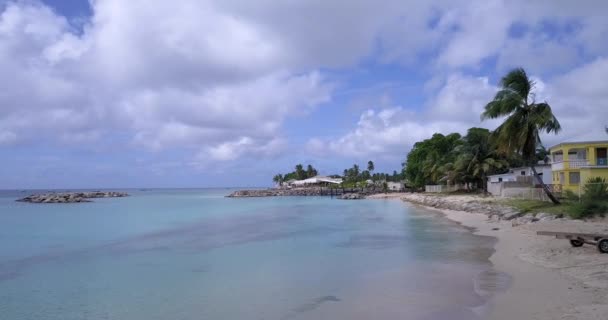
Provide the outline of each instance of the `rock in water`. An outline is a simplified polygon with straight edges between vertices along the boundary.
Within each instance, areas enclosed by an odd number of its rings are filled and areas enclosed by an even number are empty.
[[[361,199],[365,198],[361,195],[357,193],[348,193],[344,194],[337,198],[340,198],[338,199],[351,200]]]
[[[95,191],[93,192],[80,192],[58,193],[35,194],[16,200],[20,202],[37,203],[72,203],[91,202],[90,198],[126,197],[128,194],[123,192],[107,191]]]

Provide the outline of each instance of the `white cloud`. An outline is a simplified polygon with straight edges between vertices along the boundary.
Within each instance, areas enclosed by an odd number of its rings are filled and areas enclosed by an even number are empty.
[[[486,103],[491,100],[496,91],[496,87],[489,84],[487,77],[470,77],[459,74],[451,74],[447,79],[436,95],[429,100],[426,109],[418,111],[401,107],[382,108],[378,111],[371,109],[364,112],[361,116],[355,128],[343,135],[336,138],[312,138],[307,145],[308,150],[318,155],[331,154],[364,158],[369,156],[402,157],[415,142],[429,138],[435,133],[448,134],[454,132],[465,133],[467,129],[473,126],[492,128],[496,127],[497,121],[493,120],[481,122],[480,116]]]
[[[605,103],[608,99],[608,92],[605,80],[608,76],[608,58],[599,58],[556,78],[552,81],[544,84],[543,95],[552,107],[554,113],[562,125],[563,132],[556,136],[545,136],[544,140],[548,146],[566,140],[608,140],[608,136],[604,129],[608,122],[608,108]]]
[[[442,52],[439,58],[439,63],[444,64],[450,67],[473,66],[477,66],[481,60],[494,54],[500,49],[507,37],[508,28],[513,21],[513,15],[509,12],[510,8],[503,1],[497,0],[489,0],[491,1],[474,2],[470,2],[466,5],[455,9],[444,17],[442,22],[449,28],[456,28],[457,30],[451,36],[446,48]]]
[[[69,20],[36,1],[11,1],[0,7],[0,144],[43,141],[82,144],[121,134],[136,145],[158,150],[175,147],[186,148],[194,154],[208,154],[210,159],[235,159],[249,155],[272,156],[287,142],[281,136],[283,122],[295,114],[305,114],[332,98],[331,72],[316,71],[355,67],[363,61],[398,62],[423,69],[435,67],[436,74],[452,74],[428,103],[426,112],[413,112],[401,107],[363,113],[356,128],[333,143],[316,140],[310,142],[311,149],[327,149],[346,154],[382,153],[397,145],[411,143],[433,131],[459,130],[477,124],[481,103],[493,89],[486,78],[474,78],[458,73],[458,69],[478,66],[485,59],[496,56],[500,69],[524,59],[537,66],[539,71],[561,65],[577,65],[580,57],[563,46],[578,43],[590,55],[603,53],[605,49],[598,41],[607,32],[598,7],[602,2],[588,6],[572,5],[566,1],[559,5],[545,5],[500,1],[435,1],[429,2],[388,0],[381,3],[369,0],[351,1],[345,9],[345,3],[332,1],[281,2],[270,1],[148,1],[97,0],[91,2],[93,16],[77,30]],[[576,85],[576,93],[588,97],[578,100],[570,96],[561,98],[556,108],[564,114],[580,106],[565,107],[587,98],[586,105],[600,107],[596,99],[605,99],[602,94],[587,92],[603,81],[584,87],[569,83],[585,74],[595,79],[603,64],[597,61],[596,70],[582,68],[550,84],[547,93],[564,96],[557,88]],[[571,42],[545,36],[537,27],[545,19],[580,22]],[[516,41],[508,37],[509,28],[515,21],[531,27],[531,33]],[[557,50],[562,54],[547,54]]]
[[[517,67],[523,67],[530,72],[541,72],[545,70],[558,71],[568,70],[578,62],[579,56],[577,45],[573,40],[567,40],[551,39],[547,35],[539,34],[530,34],[520,39],[512,39],[506,43],[504,47],[501,51],[497,63],[497,69],[504,72]]]
[[[452,121],[458,121],[474,123],[478,121],[484,107],[493,97],[498,88],[490,84],[488,77],[470,77],[459,74],[451,74],[447,79],[443,87],[438,92],[436,96],[429,103],[429,112],[433,119],[446,119]]]
[[[134,143],[158,150],[175,146],[187,146],[195,149],[220,148],[245,138],[252,144],[251,149],[262,148],[275,139],[285,118],[295,114],[305,114],[319,104],[329,100],[332,87],[318,71],[295,72],[290,70],[289,51],[271,28],[260,27],[257,22],[222,11],[214,3],[194,1],[164,2],[99,0],[92,3],[94,15],[81,34],[72,29],[68,21],[39,2],[9,2],[0,15],[0,69],[5,76],[0,77],[0,127],[5,141],[52,139],[78,143],[94,140],[116,131],[132,133]]]

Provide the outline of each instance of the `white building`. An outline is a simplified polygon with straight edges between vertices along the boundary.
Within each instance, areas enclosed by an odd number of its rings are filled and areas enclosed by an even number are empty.
[[[538,184],[531,167],[521,167],[517,168],[511,168],[507,173],[488,176],[487,187],[487,191],[496,196],[507,197],[511,197],[516,193],[529,192],[534,185]],[[542,163],[535,166],[535,169],[546,185],[552,184],[552,174],[551,165]]]
[[[387,182],[387,186],[388,190],[393,191],[403,191],[405,188],[405,186],[403,182]]]
[[[290,185],[292,186],[301,187],[305,186],[324,185],[329,185],[340,184],[342,183],[342,179],[330,178],[331,177],[321,176],[316,176],[314,177],[302,180],[298,180],[291,183]]]
[[[508,173],[494,175],[488,176],[488,183],[496,183],[522,180],[517,177],[533,177],[534,174],[531,167],[519,167],[517,168],[511,168]],[[552,184],[552,172],[550,164],[539,164],[535,166],[537,172],[542,179],[545,184]],[[532,183],[536,184],[536,180]]]

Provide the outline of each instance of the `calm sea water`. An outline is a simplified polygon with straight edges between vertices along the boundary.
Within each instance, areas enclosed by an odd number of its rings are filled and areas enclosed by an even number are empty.
[[[231,190],[127,190],[133,195],[127,198],[99,199],[92,203],[72,204],[31,204],[14,202],[28,193],[0,191],[0,314],[2,319],[114,319],[133,320],[178,319],[475,319],[487,297],[500,284],[487,259],[492,251],[493,239],[473,235],[463,228],[432,213],[391,200],[346,201],[320,197],[300,197],[241,199],[224,198]]]

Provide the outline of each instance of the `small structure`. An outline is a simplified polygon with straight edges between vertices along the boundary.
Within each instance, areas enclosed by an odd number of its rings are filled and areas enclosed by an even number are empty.
[[[399,192],[405,190],[405,184],[402,182],[394,182],[390,181],[392,182],[387,182],[387,187],[389,191]]]
[[[503,174],[499,174],[488,176],[488,183],[510,182],[516,181],[529,180],[525,178],[523,179],[520,177],[532,177],[533,179],[534,174],[531,167],[518,167],[509,169],[509,172]],[[535,165],[535,169],[545,184],[552,184],[552,176],[551,165],[543,162]],[[536,183],[536,180],[531,183]]]
[[[537,191],[538,190],[531,190],[538,184],[531,167],[520,167],[510,169],[507,173],[488,176],[487,185],[487,191],[493,195],[501,197],[530,198],[542,198],[543,194],[542,190]],[[536,165],[535,169],[546,185],[551,185],[552,181],[552,176],[551,165],[543,162]]]
[[[294,182],[298,181],[295,179],[291,179],[283,182],[283,186],[290,187],[292,187],[294,183]]]

